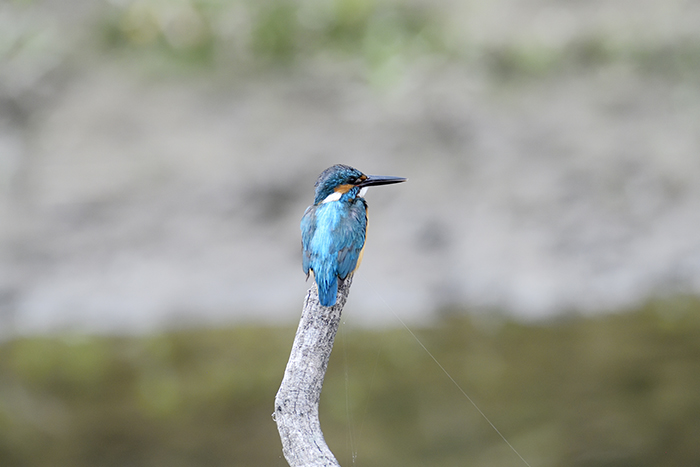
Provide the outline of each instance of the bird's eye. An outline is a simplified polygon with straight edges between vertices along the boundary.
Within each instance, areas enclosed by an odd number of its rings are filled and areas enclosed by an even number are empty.
[[[351,177],[349,180],[350,184],[356,184],[358,180],[357,177]]]

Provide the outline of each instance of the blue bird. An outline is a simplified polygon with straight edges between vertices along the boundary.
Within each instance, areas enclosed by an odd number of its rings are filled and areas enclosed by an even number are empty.
[[[316,182],[314,204],[307,208],[300,223],[302,237],[303,269],[307,276],[313,271],[321,305],[328,307],[336,303],[338,284],[354,272],[361,263],[365,242],[367,223],[367,204],[363,196],[369,186],[383,185],[404,182],[405,178],[398,177],[366,175],[351,166],[337,164],[323,171]]]

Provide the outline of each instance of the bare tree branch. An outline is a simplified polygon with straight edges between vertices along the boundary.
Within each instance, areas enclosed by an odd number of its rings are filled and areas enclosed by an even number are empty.
[[[278,427],[283,447],[284,456],[291,467],[319,467],[340,466],[325,442],[318,417],[318,405],[328,362],[340,321],[341,313],[347,299],[352,280],[352,275],[339,285],[336,305],[329,307],[320,306],[315,282],[307,293],[300,321],[282,382],[275,399],[275,411],[273,415]]]

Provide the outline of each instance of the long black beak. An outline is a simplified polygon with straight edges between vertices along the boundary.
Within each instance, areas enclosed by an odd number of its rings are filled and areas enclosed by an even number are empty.
[[[399,183],[406,181],[407,179],[402,177],[386,176],[382,176],[368,175],[366,179],[359,182],[356,186],[363,187],[385,185]]]

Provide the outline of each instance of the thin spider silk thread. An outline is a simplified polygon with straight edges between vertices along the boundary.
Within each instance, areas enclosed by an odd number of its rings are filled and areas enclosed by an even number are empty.
[[[527,467],[532,467],[507,439],[475,402],[428,349],[381,295],[377,291],[371,284],[373,291],[382,301],[392,313],[399,322],[435,363],[445,374],[448,378],[484,419],[506,444],[520,459]]]

